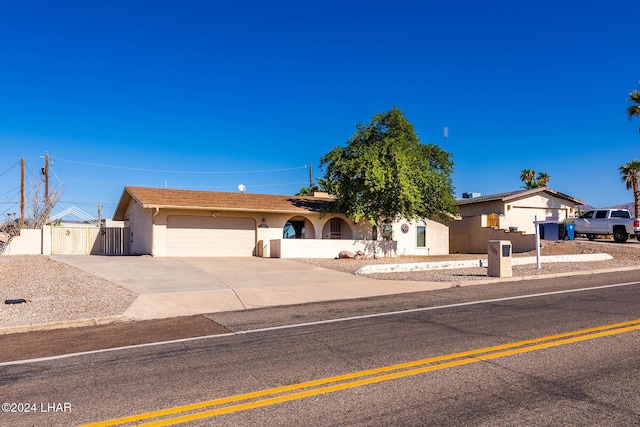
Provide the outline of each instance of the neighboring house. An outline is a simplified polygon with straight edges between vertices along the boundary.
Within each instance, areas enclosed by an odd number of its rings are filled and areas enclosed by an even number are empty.
[[[512,240],[514,252],[522,252],[535,249],[535,230],[534,219],[541,221],[549,220],[560,222],[568,217],[574,216],[576,206],[583,205],[584,202],[546,187],[481,196],[476,193],[465,193],[463,198],[457,200],[461,220],[450,222],[450,249],[452,253],[486,253],[488,240]]]
[[[317,193],[313,196],[293,196],[131,187],[125,187],[115,212],[114,220],[125,221],[125,234],[130,237],[125,242],[125,253],[161,256],[254,256],[288,258],[335,257],[343,250],[354,252],[361,250],[369,255],[385,256],[427,254],[449,254],[448,226],[431,220],[417,221],[401,221],[389,224],[383,232],[373,233],[371,227],[364,222],[356,224],[341,214],[322,214],[324,206],[332,199],[325,193]]]

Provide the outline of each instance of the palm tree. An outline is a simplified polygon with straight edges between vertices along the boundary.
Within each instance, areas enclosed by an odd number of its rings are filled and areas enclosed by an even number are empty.
[[[521,175],[520,177],[521,181],[525,183],[525,188],[528,189],[534,188],[535,174],[535,170],[525,169],[521,171]]]
[[[523,188],[530,189],[538,188],[542,187],[546,187],[550,179],[550,175],[544,172],[539,172],[536,179],[536,171],[528,169],[523,169],[521,173],[520,179],[525,183],[525,187]]]
[[[638,181],[640,172],[640,161],[634,160],[621,166],[619,169],[621,176],[622,181],[625,182],[627,190],[633,189],[634,197],[634,216],[637,216],[640,212],[640,190]]]
[[[542,172],[538,174],[537,181],[537,187],[546,187],[551,178],[549,174],[547,173]]]
[[[629,106],[627,110],[629,120],[635,117],[640,117],[640,91],[634,89],[629,95],[628,100],[636,104],[635,105]],[[639,130],[640,132],[640,127]]]

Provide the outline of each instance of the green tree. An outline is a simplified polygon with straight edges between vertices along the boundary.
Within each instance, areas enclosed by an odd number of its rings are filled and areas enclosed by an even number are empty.
[[[549,174],[542,172],[538,174],[537,179],[537,183],[538,187],[546,187],[551,178]]]
[[[535,171],[530,169],[525,169],[521,171],[520,180],[525,184],[525,188],[529,189],[534,187],[533,186],[533,182],[535,181]]]
[[[628,100],[635,104],[628,107],[627,110],[629,121],[635,117],[640,117],[640,91],[634,90],[628,95]],[[639,130],[640,132],[640,127]]]
[[[311,196],[316,192],[320,191],[319,187],[316,185],[311,185],[313,186],[305,187],[301,187],[299,191],[294,195],[297,196]]]
[[[640,170],[640,161],[634,160],[619,167],[619,172],[620,172],[622,181],[625,182],[627,190],[633,189],[634,199],[634,217],[638,215],[640,211],[640,190],[639,186],[638,181]]]
[[[319,181],[320,185],[337,198],[327,207],[330,211],[344,213],[356,222],[365,219],[372,225],[378,226],[385,220],[393,220],[397,218],[429,218],[448,219],[456,210],[451,174],[453,170],[452,155],[432,144],[426,145],[421,143],[413,127],[400,110],[395,107],[389,111],[375,115],[369,124],[357,124],[355,134],[349,139],[346,147],[337,146],[321,158],[320,163],[325,170],[324,178]]]
[[[521,171],[520,180],[525,184],[524,188],[529,189],[537,188],[546,187],[551,178],[549,174],[544,172],[539,172],[536,178],[536,171],[529,169],[525,169]]]

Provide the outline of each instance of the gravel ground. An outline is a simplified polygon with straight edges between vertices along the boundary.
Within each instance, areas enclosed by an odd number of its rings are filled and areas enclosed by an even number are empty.
[[[31,255],[27,256],[0,256],[0,327],[37,324],[65,320],[74,320],[109,316],[122,314],[136,300],[137,294],[100,278],[65,264],[50,260],[47,256]],[[28,303],[16,304],[5,304],[6,299],[25,299]]]
[[[111,316],[123,314],[137,297],[135,293],[95,276],[65,264],[50,260],[47,256],[0,256],[0,327],[37,324],[50,322]],[[615,258],[609,261],[572,263],[542,263],[542,270],[536,270],[534,265],[512,267],[514,276],[531,276],[587,270],[634,266],[640,267],[640,245],[637,241],[624,244],[606,244],[583,241],[568,242],[544,242],[541,254],[548,255],[598,253],[608,253]],[[408,272],[367,275],[377,280],[407,280],[437,282],[460,282],[486,279],[486,268],[466,268],[425,272]],[[436,261],[441,260],[486,258],[486,255],[456,254],[445,256],[384,258],[382,259],[360,260],[306,259],[299,261],[352,274],[362,266],[375,263],[399,263]],[[6,299],[24,298],[28,302],[21,304],[3,304]],[[513,255],[515,256],[533,256],[535,252]]]
[[[536,269],[536,264],[517,266],[512,267],[514,277],[532,276],[623,267],[635,266],[640,267],[640,244],[636,242],[621,244],[581,241],[542,242],[541,255],[554,255],[607,253],[612,256],[613,260],[594,262],[557,263],[541,263],[541,270]],[[353,274],[363,266],[373,264],[411,263],[459,259],[463,260],[474,259],[487,259],[486,254],[453,254],[444,256],[407,256],[392,258],[383,258],[367,260],[339,259],[298,259],[298,261]],[[366,276],[378,280],[403,280],[437,282],[461,282],[479,280],[487,278],[487,269],[478,267],[445,270],[404,272],[371,274]],[[514,254],[513,257],[536,256],[536,251]]]

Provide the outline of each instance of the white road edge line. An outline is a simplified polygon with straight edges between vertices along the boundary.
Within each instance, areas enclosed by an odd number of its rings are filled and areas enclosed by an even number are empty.
[[[5,362],[0,363],[0,367],[33,363],[56,360],[87,355],[111,352],[185,342],[234,336],[281,330],[359,320],[388,316],[468,306],[523,299],[534,298],[553,295],[573,293],[628,286],[636,285],[640,284],[640,282],[630,282],[618,284],[606,285],[592,287],[549,292],[492,299],[466,302],[446,305],[372,314],[310,322],[264,328],[220,334],[194,337],[165,341],[149,343],[72,353],[61,355],[15,361]]]

